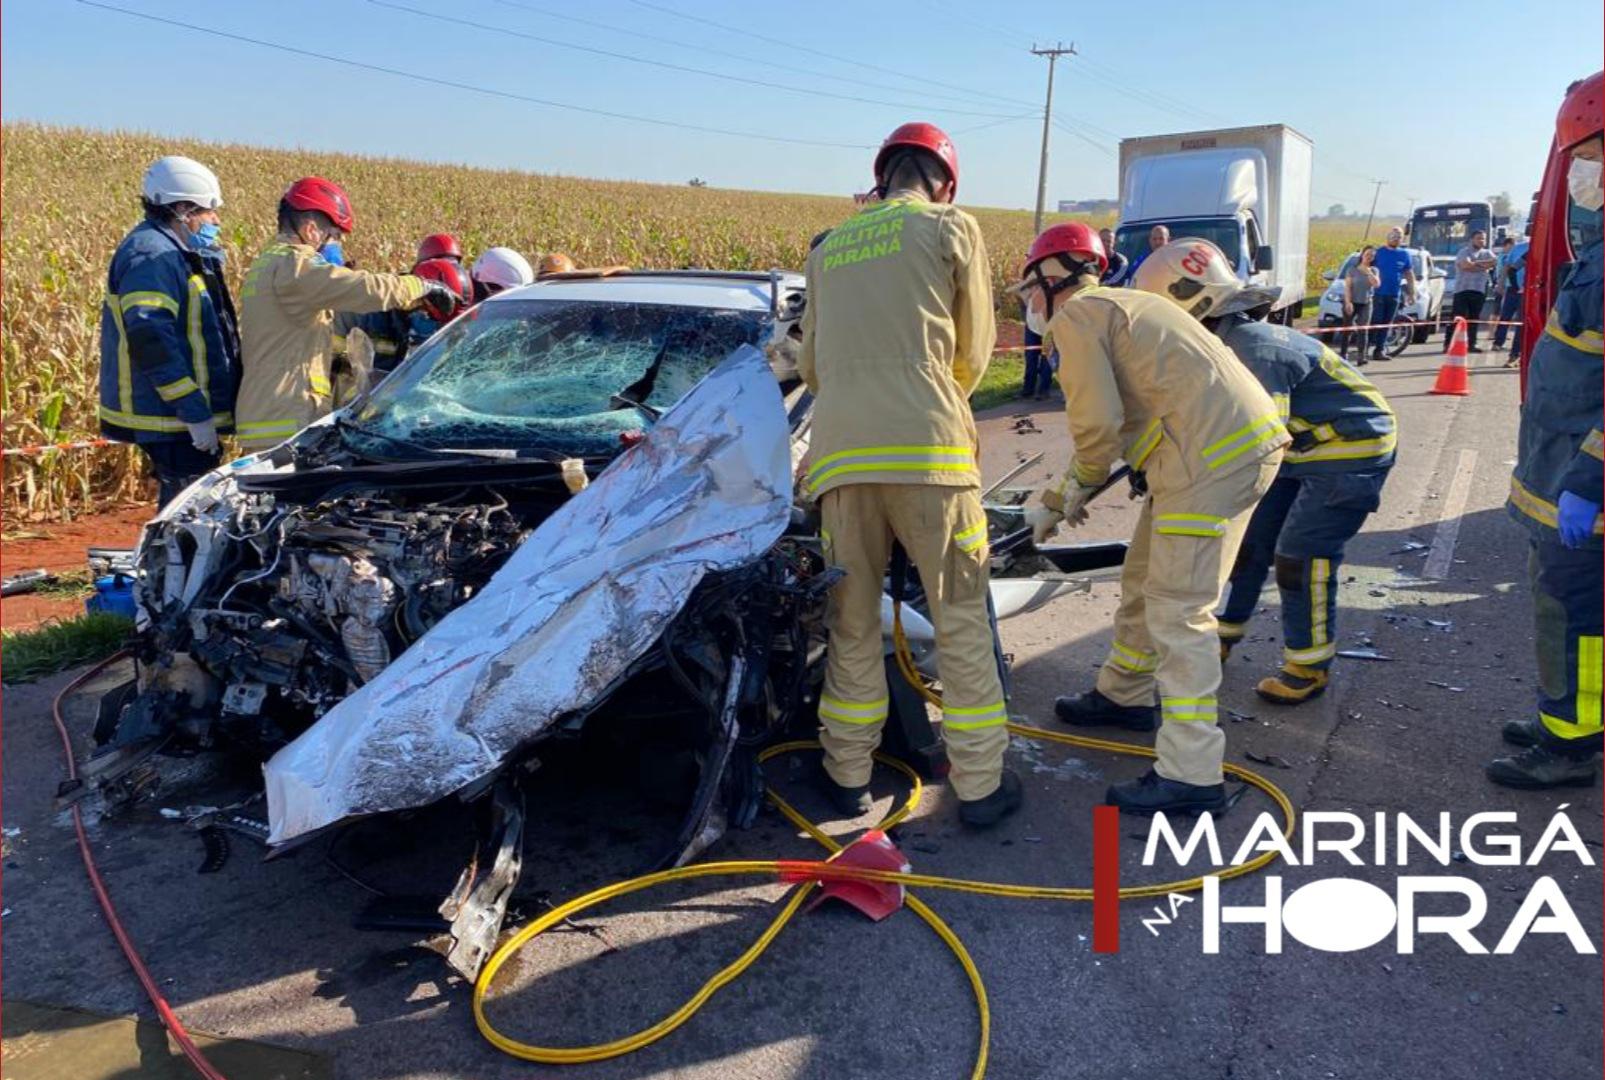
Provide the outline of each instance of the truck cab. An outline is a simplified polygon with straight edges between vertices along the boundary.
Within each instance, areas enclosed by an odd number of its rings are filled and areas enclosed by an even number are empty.
[[[1134,263],[1149,251],[1149,233],[1155,225],[1166,225],[1172,238],[1198,237],[1216,244],[1245,284],[1280,288],[1280,295],[1273,307],[1272,319],[1289,322],[1302,306],[1308,243],[1308,207],[1312,148],[1308,139],[1283,124],[1128,139],[1121,143],[1121,212],[1115,247]]]

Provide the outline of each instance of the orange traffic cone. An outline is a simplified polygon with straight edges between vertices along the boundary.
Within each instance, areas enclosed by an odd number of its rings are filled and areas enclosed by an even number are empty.
[[[1430,394],[1464,396],[1470,393],[1467,365],[1467,325],[1465,317],[1456,317],[1451,341],[1439,371],[1435,385],[1429,390]]]

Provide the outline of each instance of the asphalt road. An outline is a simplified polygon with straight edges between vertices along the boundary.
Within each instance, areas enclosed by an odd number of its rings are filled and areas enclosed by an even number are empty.
[[[350,918],[368,899],[314,847],[267,863],[243,840],[220,873],[200,875],[201,845],[153,809],[93,828],[100,863],[132,933],[184,1020],[199,1032],[282,1044],[326,1056],[340,1078],[530,1077],[966,1077],[978,1043],[977,1013],[961,970],[929,930],[905,911],[878,925],[831,906],[797,919],[756,966],[668,1039],[625,1059],[562,1070],[507,1059],[475,1033],[466,987],[408,933],[353,931]],[[1269,955],[1262,926],[1226,924],[1217,955],[1203,950],[1201,902],[1182,904],[1171,926],[1145,928],[1157,900],[1122,904],[1120,953],[1092,953],[1090,906],[929,893],[926,897],[964,939],[986,981],[992,1016],[990,1077],[1587,1079],[1601,1075],[1602,964],[1555,934],[1530,934],[1511,955],[1469,955],[1444,934],[1422,934],[1404,956],[1392,936],[1357,952],[1322,952],[1290,937]],[[1529,714],[1534,684],[1524,539],[1501,511],[1515,441],[1516,373],[1478,364],[1470,398],[1428,397],[1438,357],[1427,345],[1369,370],[1401,415],[1400,459],[1378,512],[1343,566],[1341,642],[1390,659],[1341,661],[1330,692],[1296,711],[1277,710],[1255,699],[1251,684],[1277,662],[1279,625],[1272,594],[1226,671],[1228,758],[1268,774],[1301,810],[1410,815],[1429,831],[1479,812],[1514,811],[1517,821],[1483,830],[1518,834],[1529,852],[1562,802],[1596,863],[1602,852],[1600,788],[1521,794],[1488,785],[1481,765],[1500,752],[1499,724]],[[636,895],[582,921],[604,933],[559,932],[508,967],[490,1010],[504,1032],[553,1045],[618,1038],[663,1016],[757,936],[780,889],[730,879]],[[150,1013],[90,898],[66,822],[50,806],[61,763],[47,704],[61,680],[4,690],[5,997],[123,1014]],[[1107,782],[1139,773],[1140,760],[1016,741],[1011,758],[1027,779],[1027,808],[993,834],[961,833],[947,791],[937,787],[901,839],[919,871],[1005,881],[1090,884],[1090,815]],[[673,824],[617,776],[558,769],[535,794],[523,889],[559,900],[643,868]],[[1364,878],[1393,896],[1400,874],[1468,878],[1486,890],[1487,914],[1472,934],[1490,951],[1540,875],[1552,876],[1597,947],[1602,923],[1601,870],[1561,851],[1533,867],[1424,862],[1418,849],[1407,868],[1374,866],[1368,839],[1362,868],[1323,852],[1311,866],[1281,866],[1222,885],[1224,905],[1263,905],[1270,874],[1287,894],[1316,879]],[[1003,624],[1004,643],[1015,659],[1013,709],[1025,721],[1050,725],[1053,696],[1089,685],[1105,650],[1118,588],[1109,582]],[[385,835],[359,830],[337,853],[345,866],[388,893],[426,893],[448,887],[467,851],[466,825],[451,814],[425,814]],[[984,465],[993,477],[1040,448],[1048,459],[1024,484],[1065,463],[1068,449],[1058,408],[1036,403],[983,417]],[[750,831],[727,837],[708,858],[812,857],[817,849],[769,815]],[[1122,883],[1181,876],[1141,864],[1145,824],[1122,822]],[[1096,506],[1083,536],[1125,536],[1136,506],[1113,496]],[[1269,801],[1251,792],[1220,823],[1228,856]],[[802,808],[824,815],[784,762],[771,771]],[[1461,897],[1421,899],[1419,916],[1464,911]],[[1359,921],[1354,907],[1321,915],[1327,930]],[[71,704],[77,732],[88,732],[90,700]],[[175,788],[158,805],[183,806],[195,793]]]

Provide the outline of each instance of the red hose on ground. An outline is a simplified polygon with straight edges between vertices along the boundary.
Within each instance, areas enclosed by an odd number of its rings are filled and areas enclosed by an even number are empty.
[[[71,811],[79,848],[93,892],[120,947],[162,1022],[191,1065],[205,1080],[228,1080],[208,1060],[193,1040],[163,995],[121,923],[107,889],[94,860],[79,807],[75,802]],[[105,659],[71,682],[58,693],[52,704],[53,718],[62,740],[69,779],[77,779],[77,767],[71,739],[61,710],[62,702],[80,687],[115,662],[130,654],[124,651]]]

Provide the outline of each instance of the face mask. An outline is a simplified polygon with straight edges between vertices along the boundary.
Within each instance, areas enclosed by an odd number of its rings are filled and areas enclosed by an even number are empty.
[[[1589,211],[1600,210],[1605,204],[1605,188],[1602,188],[1602,162],[1580,158],[1573,158],[1568,173],[1568,189],[1572,201],[1581,208]]]
[[[220,233],[220,224],[212,222],[208,222],[203,224],[190,235],[190,243],[196,250],[204,250],[217,247]]]

